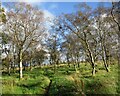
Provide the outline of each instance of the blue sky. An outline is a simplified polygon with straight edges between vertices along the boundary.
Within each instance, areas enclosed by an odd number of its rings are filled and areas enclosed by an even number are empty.
[[[62,13],[68,13],[75,12],[76,11],[75,6],[76,4],[77,6],[78,2],[62,2],[64,3],[60,2],[61,3],[57,2],[55,3],[53,2],[49,3],[51,2],[47,3],[43,3],[41,4],[41,8],[48,10],[50,12],[55,15],[60,15]],[[111,3],[105,3],[91,2],[86,3],[93,8],[93,9],[100,5],[101,4],[103,4],[107,7],[111,6]],[[79,3],[81,3],[80,1]]]
[[[33,5],[37,6],[42,9],[47,10],[47,12],[51,13],[49,14],[57,15],[57,16],[61,14],[62,13],[71,13],[76,11],[75,6],[76,4],[77,6],[78,2],[41,2],[43,3],[39,2],[27,2]],[[93,8],[93,9],[102,4],[106,6],[107,7],[111,6],[111,3],[109,2],[107,3],[103,2],[105,3],[95,2],[86,2],[87,4]],[[7,2],[5,2],[9,4],[12,4]],[[6,3],[1,3],[4,5]],[[80,1],[79,3],[81,3]]]

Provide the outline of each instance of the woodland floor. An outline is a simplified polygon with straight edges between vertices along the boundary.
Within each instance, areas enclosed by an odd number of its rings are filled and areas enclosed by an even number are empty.
[[[21,80],[19,80],[19,75],[16,71],[16,73],[11,73],[11,75],[9,77],[7,74],[3,73],[2,76],[2,93],[5,94],[39,94],[47,96],[81,96],[93,94],[103,94],[108,96],[109,95],[116,96],[120,91],[120,87],[118,81],[118,65],[115,63],[111,64],[110,67],[110,72],[106,72],[105,68],[104,68],[103,64],[99,63],[97,64],[96,69],[96,75],[94,78],[91,74],[91,66],[87,63],[81,63],[79,69],[77,66],[77,70],[74,70],[74,66],[68,67],[67,64],[56,68],[56,72],[54,75],[54,67],[47,67],[39,68],[35,68],[31,71],[27,71],[30,69],[28,69],[25,71],[23,71],[23,79]]]

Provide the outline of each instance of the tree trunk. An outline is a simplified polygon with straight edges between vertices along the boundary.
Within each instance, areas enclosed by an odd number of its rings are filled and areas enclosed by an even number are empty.
[[[49,64],[52,65],[52,61],[50,56]]]
[[[70,63],[69,58],[68,52],[66,56],[67,58],[66,57],[67,61],[68,67],[70,67]]]
[[[106,71],[109,72],[109,67],[108,69],[109,65],[107,61],[108,57],[107,58],[107,53],[104,45],[102,43],[102,50],[103,56],[102,57]]]
[[[7,69],[8,70],[8,74],[10,76],[10,64],[9,63]],[[10,62],[9,62],[10,63]]]
[[[67,62],[69,67],[70,67],[70,64],[68,56],[67,58]]]
[[[10,63],[9,70],[9,74],[10,76],[12,65],[12,60],[10,58]]]
[[[15,56],[14,54],[13,61],[13,73],[15,73]]]
[[[11,63],[9,58],[10,58],[8,55],[8,64],[7,69],[9,77],[10,75],[10,70],[11,68],[10,67]]]
[[[20,50],[19,55],[19,65],[20,63],[19,68],[20,73],[18,74],[20,74],[19,78],[22,79],[23,75],[22,72],[22,59],[23,61],[22,54],[23,56],[22,50]]]
[[[95,76],[95,66],[93,66],[92,72],[92,76]]]
[[[13,63],[13,73],[15,73],[15,63]]]
[[[70,63],[68,61],[68,65],[70,68]]]
[[[77,56],[77,62],[76,62],[78,66],[78,69],[80,67],[79,58],[78,60],[79,56]]]
[[[107,66],[106,61],[104,58],[105,57],[101,57],[103,58],[104,65],[107,72],[109,72],[109,70]]]
[[[79,61],[78,63],[77,61],[78,65],[78,69],[80,66]]]
[[[93,67],[92,71],[92,75],[95,76],[95,64],[92,54],[89,56],[91,57],[92,69]]]
[[[39,66],[40,69],[41,67],[41,60],[38,60]]]
[[[11,67],[9,65],[9,70],[8,74],[10,75],[10,73]]]
[[[74,70],[77,72],[76,64],[74,64]]]
[[[54,74],[56,71],[56,64],[54,62]]]
[[[89,55],[90,60],[92,67],[92,75],[95,76],[95,61],[91,50],[90,49],[88,42],[87,41],[85,42],[86,44]]]
[[[13,69],[13,73],[15,73],[15,62],[16,64],[15,59],[16,59],[15,54],[16,53],[15,49],[15,45],[13,45],[13,51],[12,49],[13,53],[13,60],[12,58],[13,62],[13,67],[12,65]]]
[[[30,71],[32,71],[32,59],[31,57],[30,64]]]

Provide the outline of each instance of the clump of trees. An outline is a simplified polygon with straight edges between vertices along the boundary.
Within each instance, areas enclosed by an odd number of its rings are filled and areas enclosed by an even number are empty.
[[[80,4],[78,4],[77,8],[78,8],[76,13],[66,14],[64,14],[57,19],[60,22],[54,26],[58,26],[59,30],[58,29],[55,31],[60,31],[58,32],[62,34],[58,35],[61,36],[63,40],[62,39],[61,46],[60,44],[62,50],[61,53],[63,53],[65,57],[69,67],[71,62],[75,67],[76,70],[76,66],[78,63],[78,68],[82,58],[90,63],[92,69],[92,73],[93,77],[95,74],[97,63],[97,61],[103,61],[104,66],[106,71],[109,72],[110,70],[110,64],[115,58],[117,61],[117,56],[119,48],[118,49],[119,43],[118,42],[119,35],[116,33],[119,31],[117,27],[114,25],[116,25],[114,21],[113,22],[113,17],[111,14],[111,10],[113,10],[109,7],[99,6],[95,9],[94,10],[84,3]],[[118,21],[117,17],[118,16],[114,15],[114,19]]]
[[[95,9],[90,8],[86,3],[82,3],[78,4],[76,8],[78,10],[74,13],[68,14],[62,14],[61,16],[57,17],[52,21],[51,22],[53,23],[49,31],[49,37],[46,37],[46,33],[47,31],[45,25],[46,20],[49,20],[44,18],[44,13],[40,10],[28,4],[24,3],[17,3],[13,9],[6,12],[6,20],[4,17],[3,20],[5,21],[4,26],[1,34],[2,40],[2,44],[4,47],[7,43],[11,45],[10,50],[4,49],[3,51],[7,55],[5,59],[3,60],[7,61],[7,68],[10,75],[10,70],[13,66],[13,70],[16,70],[14,69],[16,65],[17,64],[18,64],[20,73],[20,78],[24,77],[23,76],[22,73],[23,65],[26,66],[26,64],[30,64],[30,69],[32,69],[33,65],[35,66],[36,65],[40,66],[47,61],[52,65],[54,65],[54,72],[56,72],[56,66],[63,62],[67,64],[70,68],[72,64],[73,65],[76,71],[78,66],[80,69],[81,62],[87,62],[91,65],[92,71],[92,75],[95,76],[96,71],[97,61],[102,61],[106,71],[109,72],[110,70],[111,61],[116,60],[117,60],[117,55],[119,51],[119,39],[118,41],[119,35],[119,21],[118,17],[119,16],[114,13],[117,9],[116,5],[113,4],[113,8],[109,7],[99,6]]]
[[[44,25],[44,15],[42,11],[41,11],[37,8],[35,8],[28,4],[24,3],[17,3],[19,4],[15,4],[13,10],[9,10],[7,13],[6,11],[7,21],[3,29],[4,33],[7,34],[8,38],[10,38],[10,41],[6,41],[10,44],[11,47],[12,45],[11,51],[12,49],[11,53],[14,55],[16,55],[18,60],[20,73],[20,78],[22,78],[23,61],[24,53],[27,52],[31,53],[31,51],[35,50],[36,47],[41,44],[41,42],[46,33],[45,34],[45,29],[43,25]],[[28,55],[30,54],[25,54]],[[13,57],[14,59],[14,56]]]

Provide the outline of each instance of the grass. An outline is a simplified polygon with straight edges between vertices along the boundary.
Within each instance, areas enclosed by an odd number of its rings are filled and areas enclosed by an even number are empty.
[[[67,65],[57,67],[57,70],[55,74],[53,69],[49,67],[38,68],[34,69],[31,71],[23,71],[23,75],[24,75],[22,80],[19,80],[18,77],[19,74],[17,73],[13,74],[12,72],[11,76],[9,76],[6,74],[5,73],[2,77],[2,90],[3,94],[45,94],[47,87],[49,86],[50,80],[52,80],[52,84],[51,84],[49,92],[51,95],[52,96],[55,94],[57,95],[55,96],[82,96],[82,94],[118,94],[119,91],[120,93],[120,89],[118,81],[118,68],[117,64],[111,65],[110,68],[110,72],[106,72],[103,65],[99,64],[98,65],[96,69],[97,69],[96,76],[94,77],[92,77],[91,72],[91,68],[89,64],[86,64],[84,63],[80,65],[80,68],[77,68],[77,73],[74,69],[74,66],[71,65],[71,67],[65,66]]]

